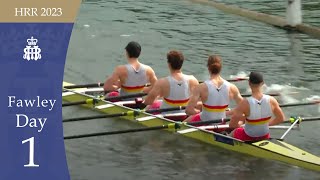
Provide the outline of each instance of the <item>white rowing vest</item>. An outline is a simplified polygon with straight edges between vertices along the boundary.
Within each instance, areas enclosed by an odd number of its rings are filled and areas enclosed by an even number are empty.
[[[224,81],[222,85],[218,88],[216,86],[211,80],[208,80],[204,82],[207,86],[208,90],[208,96],[207,101],[203,103],[202,110],[200,117],[202,121],[212,120],[226,118],[226,109],[227,109],[230,102],[229,93],[230,87],[230,83],[225,80]]]
[[[169,91],[169,96],[165,97],[163,97],[163,100],[160,108],[162,109],[164,108],[177,107],[182,106],[186,106],[189,100],[190,95],[189,88],[189,80],[184,74],[182,82],[175,79],[171,76],[168,76],[167,79],[169,83],[170,90]],[[182,111],[175,111],[178,112],[184,112],[184,110]],[[174,113],[176,112],[170,111],[170,113]]]
[[[249,103],[250,107],[250,114],[246,119],[245,125],[244,128],[246,134],[252,137],[260,137],[268,134],[269,132],[269,122],[271,118],[273,115],[270,102],[270,96],[266,95],[263,95],[262,99],[259,101],[253,97],[252,96],[248,98],[247,99]]]
[[[146,72],[146,67],[142,64],[141,63],[138,70],[134,69],[130,64],[126,64],[127,72],[128,75],[125,83],[121,85],[120,94],[121,95],[133,94],[142,92],[145,86],[148,82],[148,80]]]

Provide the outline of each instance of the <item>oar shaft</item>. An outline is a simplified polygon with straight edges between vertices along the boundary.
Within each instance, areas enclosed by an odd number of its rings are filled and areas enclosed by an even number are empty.
[[[121,100],[129,98],[140,97],[146,96],[148,94],[146,93],[135,93],[137,94],[133,94],[118,96],[114,96],[105,98],[106,101],[115,100]]]
[[[156,130],[165,129],[170,127],[170,125],[162,125],[160,126],[148,127],[136,129],[123,130],[115,131],[103,132],[87,134],[79,135],[65,136],[64,139],[75,139],[88,137],[99,136],[109,135],[120,134],[129,133],[138,132],[149,131]],[[176,125],[175,128],[177,128]]]
[[[121,100],[129,98],[140,97],[147,95],[147,93],[138,93],[134,94],[132,94],[120,96],[107,97],[103,99],[107,101],[117,100]],[[63,103],[62,106],[63,107],[76,105],[87,104],[93,104],[98,102],[100,100],[98,99],[88,99],[83,101],[71,102]]]
[[[320,117],[306,117],[301,119],[303,120],[300,122],[308,122],[309,120],[309,122],[313,121],[317,121],[320,120]],[[287,120],[285,121],[283,122],[285,123],[293,123],[291,121]]]
[[[138,111],[126,111],[128,112],[124,112],[113,114],[108,114],[96,115],[92,116],[80,117],[64,119],[63,122],[69,122],[82,121],[94,119],[111,118],[115,117],[128,116],[135,116],[139,115],[140,112]],[[149,110],[145,111],[148,113],[161,112],[168,112],[170,111],[181,110],[185,108],[184,106],[180,106],[180,107],[167,108],[159,109]]]
[[[64,86],[64,88],[69,89],[84,88],[99,87],[103,86],[105,84],[103,83],[93,83],[91,84],[77,85]]]
[[[158,109],[146,110],[146,112],[151,114],[157,112],[165,112],[178,110],[182,110],[186,108],[185,106],[181,106],[177,107],[167,108]]]
[[[96,83],[88,84],[78,85],[74,85],[64,86],[64,88],[69,89],[84,88],[100,87],[104,86],[104,83],[99,83],[100,82]],[[248,80],[248,77],[238,77],[231,79],[227,79],[227,81],[232,82],[236,82],[246,80]],[[146,86],[150,86],[150,84],[146,84]],[[198,81],[201,83],[203,83],[203,81]]]
[[[283,104],[279,106],[281,107],[290,107],[299,106],[310,105],[319,104],[320,102],[320,101],[312,101],[310,102],[305,102],[299,103],[295,103]]]
[[[64,103],[63,102],[62,107],[71,106],[77,105],[86,104],[86,101],[78,101],[76,102],[70,102]]]
[[[192,126],[199,125],[209,124],[216,123],[227,122],[231,120],[229,119],[218,119],[214,120],[203,121],[195,122],[189,122],[186,124],[190,125],[194,125]]]
[[[121,112],[123,113],[109,114],[98,115],[92,116],[72,118],[64,119],[63,122],[68,122],[81,121],[94,119],[109,118],[116,117],[125,116],[129,114],[126,112]]]
[[[303,123],[305,121],[316,121],[320,120],[320,117],[311,117],[307,118],[302,118]]]
[[[288,129],[282,136],[280,139],[283,140],[284,138],[290,131],[290,130],[301,120],[297,119],[293,122],[295,123],[292,123],[292,124]]]

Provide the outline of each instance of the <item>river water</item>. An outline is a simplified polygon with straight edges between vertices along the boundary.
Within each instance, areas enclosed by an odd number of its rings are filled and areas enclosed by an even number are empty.
[[[187,0],[161,0],[155,1],[133,0],[108,0],[94,1],[83,1],[74,27],[69,47],[64,79],[69,82],[80,84],[104,81],[105,77],[111,74],[115,66],[126,63],[124,52],[125,45],[132,40],[138,41],[142,46],[141,61],[153,67],[158,77],[167,76],[166,53],[172,49],[177,49],[183,52],[186,58],[183,68],[184,73],[195,75],[199,80],[205,80],[208,76],[205,63],[209,54],[218,54],[222,57],[224,68],[222,74],[225,78],[247,74],[253,70],[261,71],[265,75],[266,92],[280,92],[285,94],[277,100],[281,103],[288,103],[320,99],[320,40],[304,34],[292,33],[265,24],[222,12],[211,7],[197,4]],[[65,141],[69,169],[73,180],[134,179],[240,179],[320,179],[320,173],[315,172],[273,161],[253,157],[210,146],[206,144],[162,131],[150,132],[89,138]],[[67,135],[142,127],[133,123],[117,119],[102,119],[85,122],[80,122],[64,124],[64,132]],[[320,156],[320,121],[303,123],[300,131],[292,131],[286,138],[287,142]],[[284,15],[285,9],[283,2],[262,0],[258,2],[252,1],[229,0],[225,2],[258,11],[279,15]],[[320,27],[320,2],[316,0],[309,0],[304,6],[304,22]],[[285,116],[319,116],[320,106],[311,106],[284,108]],[[93,112],[77,107],[67,107],[63,109],[63,118],[76,117],[97,114]],[[242,93],[248,93],[248,87],[245,81],[236,83]],[[284,130],[272,131],[272,137],[280,137]]]

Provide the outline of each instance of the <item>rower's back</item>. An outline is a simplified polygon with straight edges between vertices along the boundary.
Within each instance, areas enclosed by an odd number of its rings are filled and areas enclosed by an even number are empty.
[[[230,101],[229,95],[230,87],[230,83],[222,78],[222,82],[220,86],[215,84],[212,80],[207,80],[204,82],[207,87],[207,97],[205,101],[203,101],[203,105],[201,115],[200,113],[201,120],[206,121],[206,120],[219,119],[226,118],[226,109],[228,108]]]
[[[252,96],[248,98],[247,99],[247,100],[249,104],[250,111],[248,112],[250,113],[246,119],[245,123],[244,130],[246,134],[252,137],[260,137],[265,135],[269,133],[269,122],[272,118],[273,114],[270,101],[270,96],[268,95],[263,95],[261,99],[259,100],[258,100]]]
[[[125,83],[124,82],[121,86],[120,93],[121,97],[122,95],[133,94],[142,92],[144,88],[149,81],[147,75],[147,66],[143,64],[139,63],[139,67],[137,68],[130,64],[126,64],[125,66],[127,73]]]
[[[107,95],[110,96],[117,96],[119,95],[118,91],[120,87],[120,94],[121,96],[125,95],[138,93],[143,91],[144,92],[148,92],[150,88],[144,88],[147,83],[150,83],[151,87],[154,85],[157,80],[157,78],[152,68],[139,62],[138,58],[139,58],[141,51],[141,46],[136,42],[132,41],[127,44],[125,48],[126,52],[126,57],[129,62],[125,65],[120,65],[116,67],[112,75],[108,77],[104,84],[104,90],[107,92],[113,92]]]
[[[169,84],[169,91],[168,96],[163,97],[163,101],[161,105],[161,110],[162,108],[177,107],[182,106],[186,106],[189,100],[190,95],[189,80],[188,76],[183,74],[181,80],[178,80],[173,77],[171,75],[166,78]]]

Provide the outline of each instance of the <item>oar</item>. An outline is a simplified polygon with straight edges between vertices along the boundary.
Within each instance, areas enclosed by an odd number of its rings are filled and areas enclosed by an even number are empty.
[[[103,83],[97,82],[99,83],[86,84],[78,85],[74,85],[64,86],[63,88],[69,89],[84,88],[100,87],[101,87],[105,84]]]
[[[112,114],[107,114],[91,116],[83,117],[72,118],[64,119],[63,122],[68,122],[81,121],[93,119],[110,118],[114,117],[129,116],[133,115],[137,115],[140,113],[137,111],[126,111],[128,112],[124,112]]]
[[[205,121],[195,122],[189,123],[187,124],[193,125],[197,125],[206,124],[206,123],[208,124],[215,123],[228,122],[232,119],[229,118],[225,118],[227,119],[221,119],[211,120]],[[308,122],[320,120],[320,117],[310,117],[308,118],[300,118],[300,121],[298,122]],[[290,119],[283,122],[284,123],[294,123],[294,121],[292,121],[291,117]]]
[[[280,96],[283,94],[279,93],[268,93],[265,95],[274,96]],[[241,94],[242,97],[248,97],[252,96],[252,94]],[[293,92],[291,93],[287,93],[290,94],[295,94],[298,92]]]
[[[281,107],[288,107],[299,106],[310,105],[319,104],[320,102],[320,100],[316,100],[315,101],[305,102],[297,103],[293,103],[283,104],[279,106]]]
[[[116,96],[108,97],[104,98],[104,100],[109,101],[116,100],[120,100],[129,98],[142,97],[148,94],[146,93],[138,93],[136,94],[132,94],[120,96]],[[88,99],[86,100],[74,102],[63,103],[62,106],[62,107],[69,106],[85,104],[93,104],[98,103],[99,99]],[[278,93],[277,93],[266,94],[268,95],[273,96],[279,96],[282,94]],[[252,95],[250,94],[242,94],[242,97],[249,97]],[[289,105],[285,105],[284,107],[289,106],[291,105],[289,103]],[[294,103],[292,106],[296,106]],[[303,105],[303,103],[298,103],[301,104]]]
[[[290,127],[288,129],[281,137],[279,140],[284,140],[284,138],[291,130],[300,120],[301,122],[301,118],[300,117],[294,120],[293,118],[294,121]],[[290,118],[291,123],[292,121],[292,119]]]
[[[133,129],[124,130],[114,131],[103,132],[95,133],[85,134],[79,135],[65,136],[64,139],[75,139],[88,137],[99,136],[109,135],[118,134],[128,133],[139,132],[148,131],[164,129],[177,129],[179,128],[179,124],[177,123],[168,123],[170,124],[158,126],[148,127]]]
[[[109,135],[120,134],[135,132],[139,132],[156,130],[165,129],[176,129],[180,128],[180,124],[196,125],[200,125],[212,123],[217,123],[230,121],[230,119],[215,119],[217,120],[202,121],[198,122],[194,122],[186,123],[182,122],[170,123],[166,125],[157,126],[140,128],[135,129],[121,130],[117,131],[113,131],[94,133],[78,135],[66,136],[65,135],[64,139],[75,139],[88,137],[99,136]],[[281,129],[286,128],[284,129],[288,128],[288,132],[292,129],[294,128],[295,124],[299,121],[301,120],[297,119],[290,127],[276,126],[270,127],[272,128]],[[225,127],[229,125],[223,125],[221,126],[217,125],[212,126],[215,128],[227,128]],[[319,118],[312,118],[314,120]],[[208,128],[212,128],[211,126],[209,127],[208,125]],[[201,127],[197,127],[195,128],[200,128],[201,130]],[[285,132],[284,136],[286,134]]]
[[[302,122],[309,122],[316,121],[320,120],[320,117],[303,117],[305,118],[301,118],[299,122],[298,123],[298,124]],[[293,123],[294,121],[293,122],[290,118],[290,120],[287,120],[282,123]]]
[[[98,82],[98,83],[85,84],[79,85],[74,85],[64,86],[64,88],[68,89],[83,88],[101,87],[104,86],[104,83],[102,83]],[[227,81],[232,82],[236,82],[246,80],[248,80],[248,77],[235,77],[237,78],[227,79]],[[199,81],[199,83],[203,83],[203,81]],[[148,86],[150,86],[150,84],[145,85]]]
[[[158,126],[148,127],[133,129],[124,130],[114,131],[102,132],[96,133],[92,133],[79,135],[65,136],[64,139],[75,139],[88,137],[99,136],[109,135],[120,134],[135,132],[139,132],[156,130],[165,129],[176,129],[180,128],[180,124],[198,125],[205,124],[212,122],[216,122],[220,121],[221,123],[221,119],[219,120],[206,121],[198,122],[184,123],[178,122],[174,123],[170,123],[166,125],[162,125]]]
[[[114,100],[120,100],[130,98],[141,97],[147,95],[147,93],[138,93],[136,94],[132,94],[120,96],[115,96],[103,98],[101,100],[111,101]],[[73,102],[64,103],[63,102],[62,107],[69,106],[85,104],[93,104],[97,103],[100,99],[96,99],[96,98],[94,99],[89,99],[81,101]]]
[[[96,115],[92,116],[80,117],[64,119],[63,122],[68,122],[81,121],[95,119],[110,118],[114,117],[129,116],[135,116],[139,115],[139,111],[126,111],[128,112],[124,112],[112,114],[108,114]],[[166,112],[170,111],[181,110],[185,108],[186,107],[179,106],[181,107],[166,108],[160,109],[146,110],[145,112],[149,113],[162,112]]]

